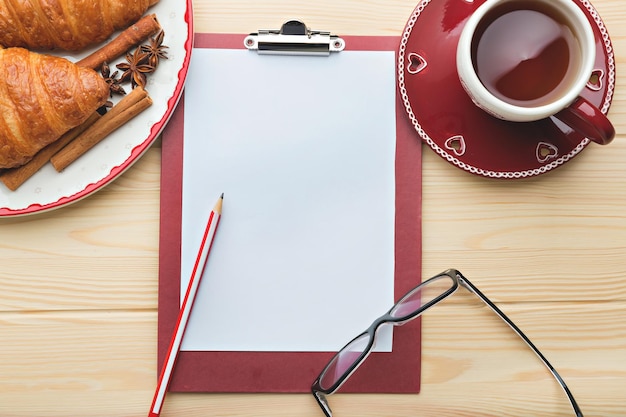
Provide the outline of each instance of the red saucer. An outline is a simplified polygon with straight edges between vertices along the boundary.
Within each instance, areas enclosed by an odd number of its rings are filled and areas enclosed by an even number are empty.
[[[530,123],[507,122],[494,118],[476,107],[463,89],[457,76],[455,60],[457,42],[466,20],[485,0],[422,0],[416,7],[407,24],[401,40],[398,57],[398,79],[399,89],[407,113],[416,131],[425,142],[444,159],[469,172],[487,177],[511,179],[535,176],[545,173],[566,163],[578,154],[590,143],[588,139],[574,132],[567,126],[553,118]],[[578,4],[588,17],[596,33],[597,55],[595,72],[582,95],[607,114],[612,100],[615,84],[615,64],[612,46],[607,30],[595,8],[586,0],[571,0]]]

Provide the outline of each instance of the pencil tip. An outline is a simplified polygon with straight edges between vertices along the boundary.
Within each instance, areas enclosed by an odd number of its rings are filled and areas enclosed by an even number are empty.
[[[221,214],[223,202],[223,194],[222,194],[215,204],[214,208],[213,210],[218,213]]]

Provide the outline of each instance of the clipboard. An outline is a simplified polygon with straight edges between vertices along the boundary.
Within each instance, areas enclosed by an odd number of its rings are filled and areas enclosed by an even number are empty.
[[[335,348],[324,351],[271,351],[186,350],[180,352],[169,389],[174,392],[282,392],[299,393],[310,392],[311,383],[342,343]],[[183,98],[163,133],[162,156],[160,242],[159,258],[158,370],[163,362],[180,307],[183,186],[183,162],[185,138],[185,108],[188,104]],[[395,242],[393,273],[393,299],[397,299],[420,282],[421,276],[421,143],[415,136],[410,122],[404,115],[401,100],[396,92],[395,127],[396,140],[395,161],[395,215],[393,235]],[[392,351],[386,352],[373,352],[367,360],[343,387],[341,392],[418,393],[420,386],[421,329],[419,320],[394,330]],[[320,52],[326,54],[347,51],[396,51],[400,41],[399,37],[342,37],[340,44],[326,33],[321,33],[322,41],[331,49]],[[259,45],[248,41],[249,35],[213,34],[195,34],[195,47],[238,51],[243,54],[257,54],[257,51],[245,51],[246,47]],[[226,191],[223,219],[228,216],[228,195]],[[384,311],[374,311],[363,328]],[[363,329],[344,335],[343,344]],[[318,41],[312,51],[320,54]],[[222,224],[220,234],[227,233]],[[211,278],[203,278],[203,284]],[[194,87],[188,83],[186,89]]]

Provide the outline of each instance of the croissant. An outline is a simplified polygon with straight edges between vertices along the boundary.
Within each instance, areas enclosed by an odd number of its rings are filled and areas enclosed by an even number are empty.
[[[0,0],[0,45],[7,47],[23,47],[29,49],[61,49],[69,51],[78,51],[90,45],[102,42],[117,30],[126,28],[138,20],[152,4],[159,0]]]
[[[67,131],[82,123],[107,101],[110,89],[105,80],[92,69],[80,67],[66,59],[32,52],[22,48],[0,49],[0,168],[9,168],[22,165],[30,160],[40,149],[56,140]]]

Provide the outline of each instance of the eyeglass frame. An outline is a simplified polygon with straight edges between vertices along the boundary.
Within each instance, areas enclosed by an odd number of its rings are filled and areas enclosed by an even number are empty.
[[[444,300],[457,291],[460,285],[476,296],[483,302],[518,335],[537,356],[559,384],[565,393],[576,416],[577,417],[584,417],[582,412],[569,388],[562,377],[547,359],[513,321],[506,316],[501,310],[474,285],[456,269],[449,269],[424,281],[409,291],[402,297],[384,314],[372,322],[369,328],[355,337],[333,356],[312,384],[311,391],[313,395],[326,417],[332,417],[332,412],[326,397],[335,393],[350,377],[366,359],[372,351],[375,341],[378,328],[387,323],[397,326],[407,323],[422,315],[427,310]],[[343,351],[355,341],[367,334],[369,338],[367,346],[351,366],[346,369],[341,377],[328,389],[322,388],[320,382],[325,373]],[[441,294],[422,305],[411,313],[399,318],[395,318],[391,314],[394,310],[412,295],[424,288],[430,283],[443,277],[448,276],[453,282],[451,287]]]

